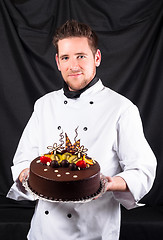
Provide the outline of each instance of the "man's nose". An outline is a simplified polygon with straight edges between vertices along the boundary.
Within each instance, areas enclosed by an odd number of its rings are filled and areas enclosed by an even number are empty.
[[[70,65],[70,69],[74,71],[77,71],[79,69],[79,65],[77,59],[71,59]]]

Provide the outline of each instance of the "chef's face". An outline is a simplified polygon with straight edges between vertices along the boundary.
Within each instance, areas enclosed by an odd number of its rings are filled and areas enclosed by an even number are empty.
[[[96,73],[96,67],[100,65],[101,58],[101,54],[99,48],[95,54],[94,55],[88,43],[88,39],[85,37],[70,37],[58,41],[58,54],[56,54],[56,60],[59,71],[61,71],[62,76],[64,80],[67,84],[69,88],[69,90],[74,91],[79,90],[85,87],[94,77]]]

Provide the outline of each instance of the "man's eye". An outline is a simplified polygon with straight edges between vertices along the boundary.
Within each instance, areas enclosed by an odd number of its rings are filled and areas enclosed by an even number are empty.
[[[86,57],[84,55],[80,55],[79,57],[78,55],[78,59],[84,59]]]
[[[60,59],[64,61],[68,60],[68,57],[63,57]]]

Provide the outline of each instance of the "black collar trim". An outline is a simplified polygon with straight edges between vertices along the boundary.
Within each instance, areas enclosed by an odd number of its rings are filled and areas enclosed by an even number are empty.
[[[64,90],[64,94],[67,98],[76,99],[74,98],[79,98],[81,94],[96,83],[97,83],[99,79],[98,77],[94,77],[90,83],[82,89],[77,91],[70,91],[68,87],[68,86],[64,80],[63,92]]]

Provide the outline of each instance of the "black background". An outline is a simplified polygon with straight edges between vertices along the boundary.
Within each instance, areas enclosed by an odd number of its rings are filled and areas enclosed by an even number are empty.
[[[128,98],[138,106],[143,122],[145,135],[153,150],[157,158],[158,164],[156,180],[152,189],[142,201],[152,206],[163,204],[162,171],[163,173],[163,110],[163,41],[163,37],[162,0],[69,0],[20,0],[18,1],[0,0],[0,112],[0,195],[4,197],[12,184],[11,167],[14,153],[23,130],[33,110],[33,103],[40,97],[46,93],[58,89],[62,87],[62,80],[55,63],[55,50],[51,42],[55,29],[69,19],[74,19],[88,24],[95,30],[99,37],[99,47],[102,52],[102,61],[101,65],[98,69],[98,75],[102,80],[105,85],[122,94]]]

